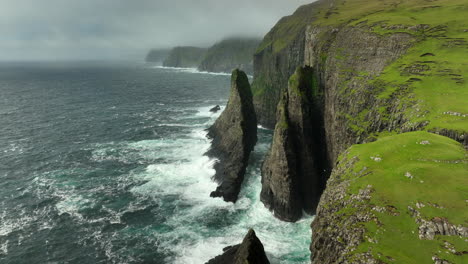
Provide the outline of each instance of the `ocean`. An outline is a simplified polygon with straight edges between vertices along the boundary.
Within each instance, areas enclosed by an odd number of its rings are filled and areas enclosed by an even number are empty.
[[[229,97],[230,75],[199,72],[193,69],[177,69],[151,66],[141,63],[65,62],[0,63],[0,263],[204,263],[222,252],[223,247],[239,243],[250,228],[254,228],[272,263],[309,263],[310,225],[313,217],[307,217],[296,223],[277,221],[258,199],[261,188],[260,167],[271,140],[272,131],[260,128],[258,143],[252,155],[245,180],[237,204],[227,203],[221,199],[208,197],[217,185],[211,178],[214,174],[213,161],[204,156],[210,145],[205,131],[219,115],[210,113],[209,109],[218,104],[224,107]]]

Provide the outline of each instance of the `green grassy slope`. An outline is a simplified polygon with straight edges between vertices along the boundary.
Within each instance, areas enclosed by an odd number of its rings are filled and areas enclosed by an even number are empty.
[[[383,98],[388,97],[400,87],[406,86],[413,91],[417,105],[406,112],[406,117],[414,123],[428,122],[427,130],[449,129],[463,133],[468,131],[468,81],[468,10],[468,2],[464,0],[436,0],[432,1],[412,0],[395,4],[401,1],[383,1],[392,7],[385,11],[377,11],[353,21],[349,25],[365,24],[369,25],[372,32],[383,35],[398,32],[404,32],[417,36],[417,43],[402,57],[384,70],[383,74],[378,78],[386,83],[385,88],[379,96]],[[370,1],[355,0],[350,2],[356,3]]]
[[[390,262],[388,256],[392,257],[394,263],[431,263],[431,258],[436,255],[440,258],[456,263],[468,263],[468,245],[463,237],[436,235],[434,240],[422,240],[418,238],[418,226],[416,219],[408,208],[412,207],[420,212],[423,219],[430,220],[437,217],[446,219],[453,225],[468,225],[467,199],[468,195],[468,154],[459,143],[442,136],[420,131],[385,137],[375,142],[351,147],[348,152],[341,159],[349,159],[357,157],[358,161],[345,174],[341,176],[343,181],[349,181],[348,195],[356,194],[368,186],[372,186],[372,193],[370,202],[361,207],[345,207],[336,214],[346,214],[347,212],[367,210],[373,215],[374,220],[355,224],[365,226],[366,230],[364,237],[368,238],[348,258],[352,260],[355,253],[370,252],[375,259],[381,259],[385,263]],[[457,254],[449,252],[444,243],[449,242]],[[422,208],[418,209],[417,204],[425,204]],[[384,208],[383,212],[375,208]],[[355,175],[364,175],[359,178]]]
[[[413,105],[405,110],[404,115],[407,123],[422,124],[421,131],[399,134],[399,130],[376,134],[376,142],[353,146],[341,156],[337,171],[346,170],[345,174],[340,174],[338,181],[350,183],[346,190],[347,199],[370,186],[372,190],[369,201],[347,204],[336,213],[341,224],[351,215],[370,215],[370,221],[357,222],[345,228],[364,228],[365,233],[359,246],[347,254],[346,258],[350,263],[357,262],[362,253],[370,253],[373,258],[385,263],[434,263],[435,256],[453,263],[468,263],[468,238],[461,236],[436,235],[433,240],[419,238],[420,221],[445,221],[460,228],[468,226],[468,152],[462,145],[451,139],[426,132],[449,130],[468,137],[468,0],[336,0],[318,12],[313,25],[320,27],[340,28],[345,27],[358,27],[380,36],[403,32],[414,36],[415,40],[411,48],[398,59],[386,67],[383,72],[369,81],[369,87],[379,88],[373,91],[379,102],[392,101],[404,105]],[[369,125],[367,115],[372,109],[363,109],[361,113],[348,119],[356,120],[353,130],[365,130]],[[357,159],[353,166],[346,168],[347,161]],[[346,242],[346,238],[336,238],[335,243]],[[383,106],[380,114],[385,115],[387,106]],[[329,208],[335,204],[327,203],[320,206]],[[415,211],[420,214],[419,218],[415,215]]]
[[[468,10],[468,0],[410,0],[406,1],[394,0],[338,0],[329,2],[328,7],[319,10],[313,25],[318,26],[345,27],[367,27],[370,32],[383,36],[396,33],[406,33],[415,36],[415,42],[412,48],[395,62],[388,66],[380,76],[370,81],[381,90],[376,98],[385,99],[396,97],[404,104],[414,104],[413,108],[405,110],[405,118],[411,123],[418,124],[422,123],[427,124],[424,129],[428,131],[439,131],[443,129],[451,130],[463,134],[468,132],[468,65]],[[356,125],[356,129],[363,128],[369,125],[364,120]],[[410,96],[399,95],[399,89],[411,91]],[[358,117],[367,115],[366,108]]]

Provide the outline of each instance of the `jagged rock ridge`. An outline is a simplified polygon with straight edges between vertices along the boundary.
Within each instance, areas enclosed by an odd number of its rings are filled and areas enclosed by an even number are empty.
[[[236,202],[248,163],[250,154],[256,144],[257,138],[257,122],[252,100],[252,95],[248,78],[244,72],[237,69],[233,71],[231,79],[231,91],[228,103],[222,114],[208,130],[208,137],[212,139],[212,147],[207,153],[208,156],[217,158],[219,161],[214,166],[216,172],[214,179],[220,184],[216,190],[210,194],[213,197],[223,197],[225,201]]]
[[[224,253],[223,254],[212,259],[205,264],[244,264],[248,263],[253,264],[268,264],[270,263],[265,253],[264,248],[261,242],[257,237],[253,229],[250,229],[247,234],[244,238],[241,244],[240,244],[223,249]]]
[[[313,69],[309,67],[299,67],[291,78],[287,89],[280,100],[277,109],[277,120],[271,148],[262,167],[262,186],[261,199],[263,203],[273,211],[276,217],[286,221],[296,221],[301,217],[303,210],[309,213],[314,213],[326,178],[326,170],[328,166],[325,158],[326,154],[323,139],[323,130],[321,96],[317,81],[314,77]]]

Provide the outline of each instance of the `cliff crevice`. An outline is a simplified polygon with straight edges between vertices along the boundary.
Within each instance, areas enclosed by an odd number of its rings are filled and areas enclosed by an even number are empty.
[[[328,172],[328,162],[326,158],[326,150],[323,125],[323,98],[314,71],[311,67],[299,67],[289,80],[288,89],[284,91],[277,108],[277,119],[271,148],[262,167],[262,186],[261,199],[263,203],[273,211],[276,217],[286,221],[297,221],[302,215],[302,210],[313,215],[324,186]]]

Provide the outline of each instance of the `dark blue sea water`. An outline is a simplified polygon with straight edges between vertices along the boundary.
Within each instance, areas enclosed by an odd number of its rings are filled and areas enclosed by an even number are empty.
[[[0,63],[0,263],[202,263],[221,253],[223,247],[240,242],[250,226],[255,229],[273,263],[307,263],[309,258],[310,217],[295,224],[285,223],[275,219],[259,200],[260,184],[259,167],[271,139],[271,131],[260,129],[259,142],[253,155],[239,201],[234,204],[211,198],[208,194],[217,187],[210,177],[214,174],[211,161],[203,155],[210,145],[204,130],[217,118],[207,110],[216,104],[225,105],[229,92],[230,76],[205,73],[187,69],[178,70],[137,64],[110,63]]]

